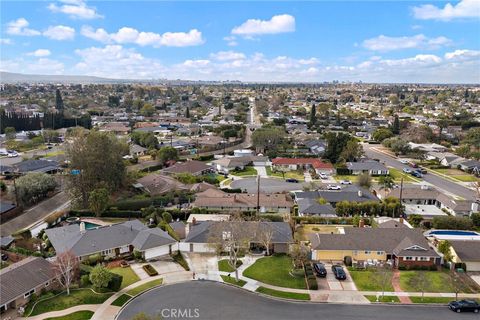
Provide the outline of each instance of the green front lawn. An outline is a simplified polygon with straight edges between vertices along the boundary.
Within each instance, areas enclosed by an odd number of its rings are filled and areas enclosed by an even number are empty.
[[[257,171],[254,167],[250,166],[246,166],[243,170],[235,171],[237,170],[230,171],[230,174],[237,176],[255,176],[257,175]]]
[[[126,294],[123,294],[120,296],[111,303],[111,305],[121,307],[132,298],[132,297]]]
[[[379,281],[375,281],[375,279],[379,279],[380,275],[373,271],[368,270],[362,271],[351,270],[349,267],[349,272],[358,290],[363,291],[382,291],[381,282]],[[390,275],[390,279],[385,287],[385,291],[391,292],[394,291],[393,287],[391,283],[391,279],[392,275]]]
[[[89,289],[81,289],[77,290],[71,290],[70,295],[66,295],[66,293],[63,293],[57,296],[53,297],[54,295],[51,293],[47,293],[39,297],[37,301],[45,298],[50,297],[50,299],[42,301],[36,304],[32,312],[29,314],[34,302],[30,302],[27,306],[25,313],[26,315],[30,315],[32,316],[52,311],[63,310],[75,306],[85,304],[101,304],[110,297],[114,293],[96,293]]]
[[[140,280],[138,276],[136,274],[131,268],[132,267],[121,268],[123,267],[119,267],[115,268],[109,269],[110,272],[120,275],[123,277],[121,288],[122,289]]]
[[[360,175],[334,175],[333,177],[339,182],[343,180],[348,180],[354,183],[358,182],[359,176]]]
[[[305,277],[295,277],[290,274],[293,268],[292,259],[286,255],[273,255],[273,256],[261,258],[243,272],[243,275],[252,279],[268,284],[282,287],[300,289],[306,289]]]
[[[218,267],[219,271],[228,272],[234,272],[235,270],[230,266],[229,261],[228,259],[225,259],[218,261]],[[237,263],[237,268],[241,266],[244,263],[240,260],[238,260]]]
[[[304,176],[303,172],[300,173],[296,171],[289,171],[284,173],[277,171],[278,172],[274,172],[270,169],[268,169],[270,167],[265,167],[267,168],[267,175],[284,179],[290,179],[288,178],[296,179],[300,181],[302,181],[304,180]]]
[[[158,279],[156,280],[150,281],[132,289],[127,292],[127,294],[131,296],[135,296],[146,290],[162,284],[163,283],[163,279]]]
[[[272,296],[277,297],[288,299],[301,300],[310,300],[310,296],[309,294],[299,293],[289,292],[279,291],[263,287],[260,287],[256,289],[256,293],[257,292]]]
[[[422,297],[410,297],[410,300],[414,303],[430,303],[447,304],[451,301],[455,300],[455,298],[443,297],[423,297],[423,299],[422,301]]]
[[[423,291],[419,287],[419,282],[415,275],[420,275],[426,278],[424,292],[454,292],[454,288],[452,286],[449,273],[440,271],[401,271],[400,276],[400,286],[403,291],[410,292],[418,292]]]
[[[241,279],[239,279],[237,283],[236,278],[231,276],[231,277],[225,275],[221,275],[221,279],[222,278],[224,282],[228,283],[242,287],[247,283],[247,282]]]
[[[391,303],[399,303],[400,301],[398,297],[396,296],[379,296],[378,301],[378,302]],[[377,302],[377,296],[373,295],[366,295],[365,297],[371,302]]]
[[[94,312],[88,310],[84,310],[82,311],[78,311],[64,316],[54,317],[45,318],[44,320],[86,320],[91,319],[94,313]]]
[[[409,174],[407,174],[400,170],[395,168],[388,168],[391,175],[396,183],[400,183],[402,176],[404,180],[404,182],[418,182],[422,180],[420,179],[415,178]],[[408,165],[404,165],[407,167],[408,167]]]

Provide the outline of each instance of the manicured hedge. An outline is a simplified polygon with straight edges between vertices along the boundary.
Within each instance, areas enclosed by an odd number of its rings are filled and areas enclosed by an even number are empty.
[[[158,275],[158,272],[149,264],[147,264],[142,267],[149,276],[154,276]]]
[[[141,218],[142,216],[142,212],[140,211],[126,210],[107,210],[101,214],[101,217],[125,218]],[[86,210],[71,210],[69,213],[70,216],[79,217],[95,217],[95,214],[93,212]]]
[[[123,279],[123,276],[121,275],[110,272],[112,276],[112,278],[108,284],[108,288],[113,291],[115,291],[115,292],[120,290]]]
[[[304,265],[304,267],[307,285],[310,290],[318,290],[318,285],[317,280],[312,267],[310,263],[308,263]]]

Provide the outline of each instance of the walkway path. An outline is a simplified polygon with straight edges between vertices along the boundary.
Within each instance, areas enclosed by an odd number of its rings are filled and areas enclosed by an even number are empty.
[[[397,292],[403,292],[403,291],[400,286],[400,272],[397,270],[396,269],[393,273],[392,281],[392,285],[396,293]],[[407,296],[401,295],[398,297],[401,303],[412,303],[411,299]]]
[[[58,317],[63,316],[79,311],[91,311],[95,312],[101,305],[102,304],[84,304],[86,305],[81,305],[72,307],[67,309],[45,313],[39,314],[41,315],[31,316],[27,318],[19,318],[21,319],[36,320],[40,320],[52,317]]]

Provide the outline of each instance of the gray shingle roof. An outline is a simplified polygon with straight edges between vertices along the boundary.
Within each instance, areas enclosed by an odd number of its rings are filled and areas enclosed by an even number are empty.
[[[329,204],[321,204],[315,199],[307,198],[303,198],[305,199],[299,199],[297,202],[299,210],[298,209],[299,214],[304,215],[311,215],[332,216],[336,216],[336,212],[334,208]]]
[[[195,243],[209,243],[209,233],[213,225],[217,224],[228,223],[241,223],[246,224],[245,230],[249,230],[253,231],[253,224],[256,222],[244,221],[234,221],[236,222],[224,221],[219,222],[217,221],[202,221],[190,226],[190,230],[184,242]],[[291,229],[288,223],[282,222],[260,222],[262,227],[268,227],[272,228],[273,232],[272,243],[293,243],[293,238]],[[252,227],[248,228],[250,224]],[[254,238],[254,235],[251,236]]]
[[[57,253],[59,253],[70,250],[77,256],[84,256],[96,253],[101,251],[120,247],[133,244],[135,248],[142,251],[154,247],[177,242],[165,232],[157,228],[150,229],[144,225],[138,220],[133,220],[117,224],[101,227],[80,232],[79,225],[75,224],[46,230],[47,235]]]
[[[17,172],[21,173],[32,172],[47,172],[52,171],[60,169],[59,168],[58,162],[54,161],[39,159],[41,160],[34,160],[33,159],[29,160],[23,161],[14,165],[13,166]]]
[[[449,240],[453,248],[458,256],[463,262],[476,261],[480,261],[480,241],[475,241]]]
[[[6,304],[21,296],[38,286],[52,280],[55,276],[51,263],[44,259],[39,257],[29,257],[5,268],[0,271],[0,305]]]
[[[357,202],[374,201],[378,201],[378,198],[374,195],[367,189],[351,185],[344,188],[340,190],[320,190],[314,191],[298,192],[294,194],[297,199],[308,198],[314,199],[323,198],[328,202],[332,204],[342,201]]]

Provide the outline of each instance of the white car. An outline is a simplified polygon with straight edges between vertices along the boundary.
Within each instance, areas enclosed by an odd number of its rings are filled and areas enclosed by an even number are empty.
[[[328,176],[326,174],[322,173],[319,175],[322,180],[324,180],[328,179]]]
[[[406,159],[402,159],[399,161],[403,164],[407,164],[410,162]]]
[[[6,156],[10,158],[17,157],[19,156],[17,152],[15,151],[9,151],[8,155]]]
[[[327,185],[327,189],[330,190],[341,190],[341,186],[337,185]]]
[[[339,184],[346,185],[350,185],[353,183],[349,180],[343,180],[339,182],[341,183]]]

